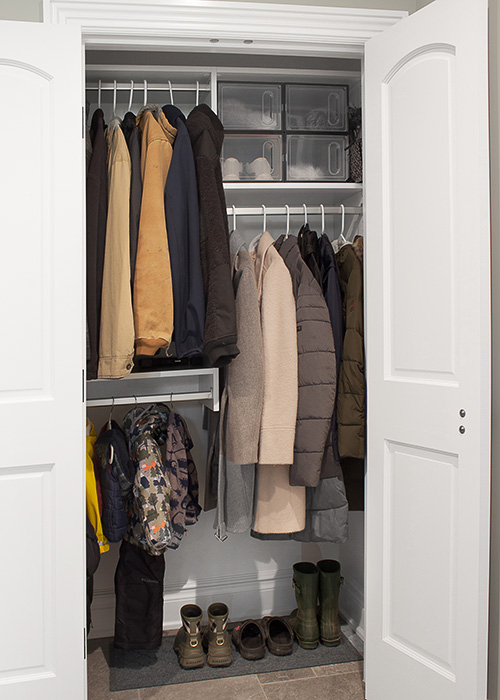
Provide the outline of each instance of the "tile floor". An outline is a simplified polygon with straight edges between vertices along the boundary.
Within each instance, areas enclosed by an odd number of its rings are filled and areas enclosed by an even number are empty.
[[[109,691],[109,671],[99,640],[88,640],[88,700],[184,700],[201,697],[205,700],[333,700],[364,700],[363,668],[361,661],[262,674],[226,678],[150,688],[113,692]],[[362,643],[348,628],[343,626],[343,632],[358,649],[362,652]]]

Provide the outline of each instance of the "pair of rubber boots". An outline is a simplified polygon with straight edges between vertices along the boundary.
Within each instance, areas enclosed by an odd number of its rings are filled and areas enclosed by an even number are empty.
[[[213,603],[208,608],[208,626],[203,633],[201,627],[202,609],[196,604],[186,604],[180,610],[182,626],[177,633],[174,644],[174,649],[178,655],[179,663],[183,669],[190,669],[202,667],[205,662],[205,651],[207,655],[207,663],[213,667],[221,667],[231,665],[233,658],[231,641],[228,631],[226,630],[229,612],[227,606],[223,603]]]
[[[296,563],[293,567],[293,583],[297,605],[297,609],[293,611],[289,622],[301,647],[307,649],[312,649],[316,648],[320,639],[324,646],[336,646],[340,643],[341,635],[338,607],[339,591],[341,582],[340,563],[334,560],[321,560],[317,564],[306,562]]]

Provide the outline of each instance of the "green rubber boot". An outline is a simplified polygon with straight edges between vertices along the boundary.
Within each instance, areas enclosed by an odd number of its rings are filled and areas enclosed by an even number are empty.
[[[317,616],[318,583],[319,575],[318,569],[315,564],[308,562],[300,562],[293,565],[293,583],[297,605],[297,609],[292,612],[289,622],[294,631],[300,646],[305,649],[313,649],[317,647],[319,639],[319,628]]]
[[[202,610],[198,605],[192,604],[187,604],[182,607],[180,611],[183,626],[179,629],[174,642],[174,649],[178,656],[180,666],[184,669],[191,669],[202,667],[205,662],[205,655],[202,647],[201,626]]]
[[[207,664],[213,667],[218,667],[229,666],[232,662],[233,658],[231,640],[230,636],[226,628],[228,619],[229,612],[227,606],[223,603],[212,603],[208,608],[208,626],[203,638],[203,644],[207,652]]]
[[[340,644],[341,636],[338,605],[340,584],[341,585],[340,563],[335,560],[322,560],[317,563],[319,574],[320,623],[320,638],[323,645],[328,646],[336,646]]]

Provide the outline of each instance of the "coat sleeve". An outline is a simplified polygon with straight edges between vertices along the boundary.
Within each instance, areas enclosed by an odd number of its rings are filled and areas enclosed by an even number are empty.
[[[272,248],[267,252],[271,256],[271,263],[264,275],[262,284],[261,313],[264,365],[264,389],[263,406],[260,436],[259,463],[271,465],[292,465],[294,456],[294,445],[298,395],[298,368],[296,310],[291,278],[285,264],[276,250]]]

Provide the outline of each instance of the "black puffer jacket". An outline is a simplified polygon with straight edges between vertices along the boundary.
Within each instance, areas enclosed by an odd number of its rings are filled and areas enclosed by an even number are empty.
[[[290,470],[290,484],[298,486],[316,486],[319,482],[323,455],[334,409],[336,386],[336,365],[332,331],[328,310],[321,289],[301,256],[296,237],[280,236],[275,245],[291,274],[297,314],[298,374],[299,389],[296,431],[294,449],[294,463]]]
[[[195,159],[200,219],[200,248],[205,300],[205,314],[204,351],[210,364],[216,366],[227,364],[234,357],[238,355],[235,301],[232,283],[232,270],[230,262],[229,237],[225,198],[223,189],[220,157],[224,136],[223,125],[208,105],[202,104],[193,109],[186,122]]]

